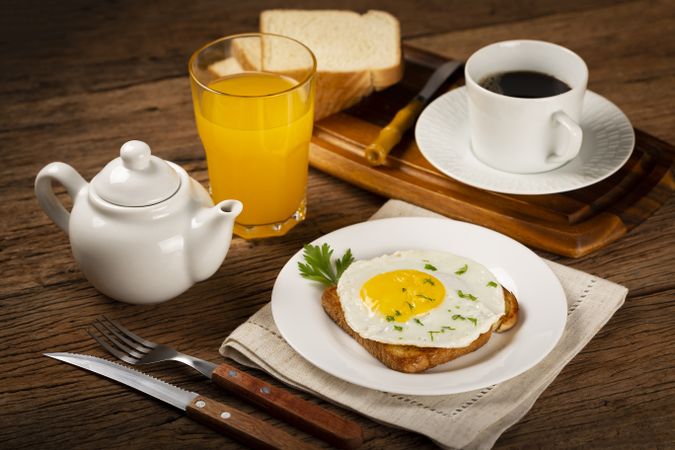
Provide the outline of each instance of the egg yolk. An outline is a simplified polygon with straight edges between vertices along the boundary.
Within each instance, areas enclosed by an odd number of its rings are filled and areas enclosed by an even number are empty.
[[[385,317],[388,322],[404,322],[413,317],[433,309],[442,304],[445,294],[445,287],[437,278],[427,273],[416,270],[396,270],[379,274],[369,279],[362,287],[360,291],[361,298],[371,310],[379,313]]]

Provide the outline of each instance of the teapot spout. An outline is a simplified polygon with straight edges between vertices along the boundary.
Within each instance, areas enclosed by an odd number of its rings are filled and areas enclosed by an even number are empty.
[[[242,203],[236,200],[224,200],[213,206],[201,209],[192,220],[190,235],[190,248],[188,248],[190,264],[190,269],[194,282],[205,280],[214,274],[219,268],[226,256],[230,246],[235,219],[241,212],[243,208]]]

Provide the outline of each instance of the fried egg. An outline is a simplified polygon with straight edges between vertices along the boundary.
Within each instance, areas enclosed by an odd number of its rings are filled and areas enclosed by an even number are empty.
[[[339,279],[337,291],[347,324],[363,338],[385,343],[423,347],[458,348],[467,346],[481,334],[488,331],[505,312],[503,291],[496,278],[488,269],[473,260],[441,251],[408,250],[352,263]]]

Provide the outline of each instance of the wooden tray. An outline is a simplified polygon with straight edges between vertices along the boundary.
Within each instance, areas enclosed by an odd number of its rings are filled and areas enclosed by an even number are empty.
[[[389,197],[404,200],[450,217],[482,225],[508,235],[525,244],[565,256],[582,257],[618,239],[647,218],[666,201],[675,187],[672,167],[675,157],[675,147],[636,129],[636,146],[628,162],[614,175],[594,185],[566,193],[534,196],[502,194],[471,187],[445,176],[425,160],[414,141],[414,133],[411,129],[390,155],[386,166],[376,168],[369,166],[363,154],[365,146],[374,140],[382,127],[419,91],[434,68],[445,60],[439,56],[405,47],[406,71],[402,82],[384,91],[375,93],[351,109],[316,122],[310,153],[310,164],[318,169],[370,191]],[[448,81],[439,94],[463,84],[460,75]]]

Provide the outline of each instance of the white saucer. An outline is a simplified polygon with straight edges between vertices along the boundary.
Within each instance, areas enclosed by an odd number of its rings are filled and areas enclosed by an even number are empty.
[[[484,164],[476,158],[470,148],[466,87],[460,87],[441,96],[425,108],[418,120],[415,131],[416,141],[424,157],[441,172],[463,183],[479,188],[503,193],[532,195],[564,192],[588,186],[607,178],[623,166],[633,151],[635,136],[631,123],[618,107],[605,98],[591,91],[586,92],[580,126],[583,130],[583,141],[581,150],[576,158],[559,168],[548,172],[533,174],[516,174],[499,171]]]

